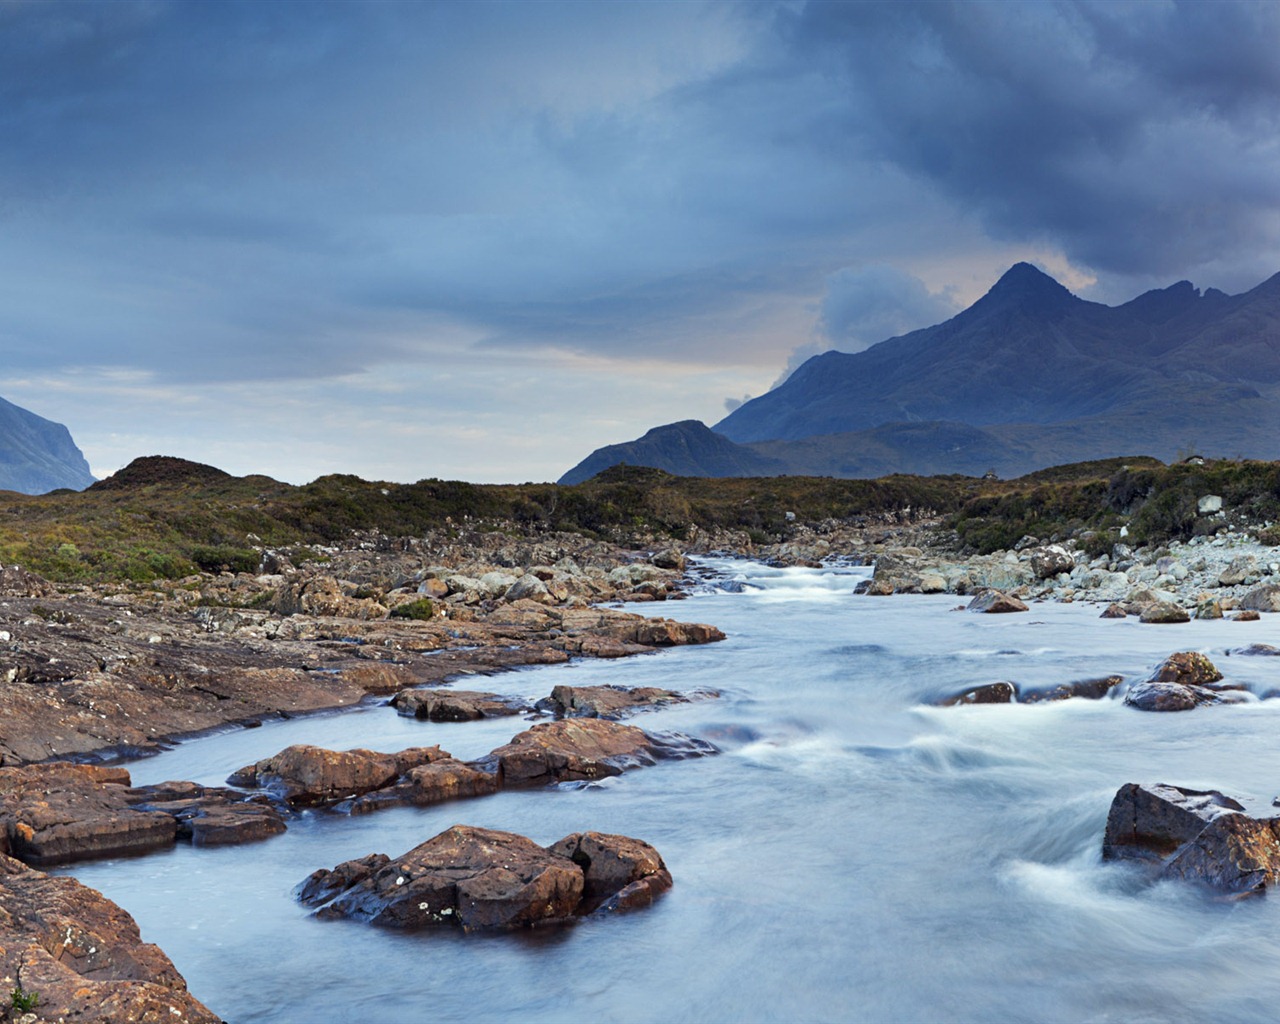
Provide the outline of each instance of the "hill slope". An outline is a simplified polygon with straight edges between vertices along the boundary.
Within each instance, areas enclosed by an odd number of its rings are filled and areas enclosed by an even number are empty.
[[[95,482],[87,462],[65,426],[48,420],[0,398],[0,489],[32,494],[44,493],[59,488],[82,489]]]

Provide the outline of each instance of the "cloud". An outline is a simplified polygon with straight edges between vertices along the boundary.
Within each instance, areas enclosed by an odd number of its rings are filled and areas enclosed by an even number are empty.
[[[827,277],[827,288],[821,307],[820,329],[840,351],[856,352],[886,339],[941,322],[958,312],[958,304],[947,296],[932,294],[917,277],[888,266],[875,265],[858,268],[844,268]]]
[[[1117,300],[1180,278],[1239,292],[1280,268],[1280,7],[1248,3],[1051,3],[271,4],[118,0],[113,3],[0,3],[0,342],[9,373],[82,379],[84,373],[145,372],[168,409],[205,388],[234,417],[236,386],[312,387],[357,416],[375,401],[350,381],[428,377],[456,357],[494,374],[517,358],[575,373],[585,409],[598,382],[582,360],[605,360],[615,371],[735,377],[694,403],[709,416],[727,394],[760,393],[781,364],[826,347],[853,349],[949,315],[948,296],[977,297],[1014,260],[1073,268],[1091,296]],[[433,392],[433,412],[479,417],[491,391]],[[120,401],[111,415],[140,416]]]

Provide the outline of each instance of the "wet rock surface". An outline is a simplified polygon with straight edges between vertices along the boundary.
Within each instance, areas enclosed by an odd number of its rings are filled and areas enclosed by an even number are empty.
[[[487,692],[441,689],[413,689],[401,691],[389,702],[401,714],[423,720],[438,722],[459,722],[480,720],[486,718],[518,715],[533,710],[532,706],[522,699]]]
[[[320,917],[347,918],[394,928],[459,927],[466,931],[515,928],[563,922],[588,913],[643,907],[671,885],[671,877],[656,850],[639,840],[597,833],[574,834],[546,848],[514,833],[457,825],[397,858],[376,854],[313,873],[298,889],[298,898]]]
[[[627,769],[651,765],[661,758],[694,756],[716,752],[710,744],[677,734],[664,738],[655,738],[636,727],[604,719],[584,718],[537,724],[491,752],[482,762],[496,771],[504,786],[533,786],[559,782],[588,781],[620,774]]]
[[[561,717],[584,717],[616,719],[639,711],[659,708],[679,703],[687,703],[690,698],[674,691],[653,687],[628,688],[621,686],[601,686],[579,687],[557,685],[550,696],[538,702],[537,709]],[[698,696],[716,696],[704,692]]]
[[[1013,682],[1001,681],[969,688],[955,694],[942,698],[935,702],[939,706],[947,707],[952,706],[978,704],[1005,704],[1014,702],[1018,695],[1018,687]]]
[[[1222,682],[1222,673],[1205,654],[1197,652],[1178,652],[1166,658],[1146,681],[1132,685],[1125,697],[1125,704],[1143,711],[1179,711],[1190,710],[1200,706],[1227,703],[1239,703],[1250,699],[1244,687]]]
[[[1021,689],[1017,698],[1020,703],[1043,703],[1075,698],[1098,700],[1107,697],[1123,684],[1124,678],[1118,674],[1105,677],[1073,681],[1046,688],[1031,690]]]
[[[254,841],[285,831],[285,823],[276,809],[229,790],[180,781],[133,788],[128,773],[120,768],[54,763],[0,769],[0,825],[3,829],[4,851],[32,865],[45,866],[112,856],[133,855],[168,848],[181,839],[197,845],[218,845]]]
[[[450,755],[438,746],[410,748],[394,753],[384,753],[361,748],[341,752],[308,744],[296,744],[233,773],[227,780],[231,785],[259,789],[292,808],[331,806],[396,784],[412,769],[451,759]]]
[[[996,590],[989,590],[981,593],[971,600],[967,607],[966,611],[981,613],[1001,613],[1024,612],[1028,610],[1027,605],[1017,598]]]
[[[1109,813],[1103,845],[1103,859],[1132,859],[1147,862],[1160,878],[1194,881],[1230,897],[1258,895],[1275,886],[1280,878],[1280,819],[1251,817],[1239,802],[1217,791],[1197,791],[1169,785],[1142,785],[1131,783],[1118,790]]]
[[[54,877],[28,867],[9,856],[0,856],[0,984],[6,994],[19,990],[38,999],[34,1020],[116,1024],[155,1024],[162,1021],[185,1021],[194,1024],[218,1024],[220,1018],[191,996],[181,975],[158,947],[142,942],[138,928],[130,915],[97,892],[68,877]]]

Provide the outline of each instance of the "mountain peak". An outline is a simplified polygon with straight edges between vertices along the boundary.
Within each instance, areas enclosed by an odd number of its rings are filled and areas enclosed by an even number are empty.
[[[1031,305],[1041,308],[1056,306],[1079,300],[1064,286],[1032,264],[1020,261],[1006,271],[979,303]]]

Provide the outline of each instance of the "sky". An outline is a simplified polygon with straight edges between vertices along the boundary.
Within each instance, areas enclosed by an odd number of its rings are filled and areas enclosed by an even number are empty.
[[[852,351],[947,318],[980,297],[1013,262],[1031,260],[1084,298],[1114,304],[1183,279],[1237,294],[1280,271],[1280,4],[1275,2],[720,2],[316,3],[0,1],[0,396],[68,426],[99,477],[142,455],[168,454],[299,483],[333,471],[404,483],[434,476],[496,483],[554,479],[598,446],[629,440],[658,424],[693,418],[712,424],[820,351]]]

